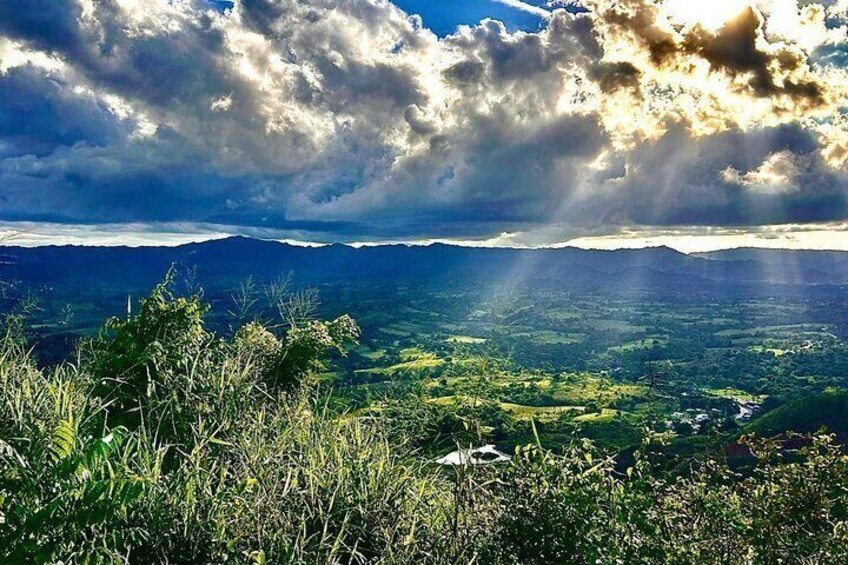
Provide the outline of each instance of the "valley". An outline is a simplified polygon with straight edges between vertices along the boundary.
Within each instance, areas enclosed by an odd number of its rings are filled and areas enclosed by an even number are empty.
[[[76,343],[96,335],[107,316],[125,316],[172,264],[175,271],[174,290],[179,293],[199,292],[212,307],[207,323],[217,334],[228,335],[252,319],[272,325],[280,313],[275,302],[281,292],[306,304],[305,315],[326,319],[349,313],[363,329],[359,344],[333,360],[332,369],[319,377],[338,412],[361,416],[413,397],[441,423],[421,432],[420,448],[434,455],[450,447],[460,436],[476,442],[489,441],[506,450],[537,440],[554,450],[579,436],[613,451],[633,448],[647,430],[671,434],[683,447],[741,433],[750,422],[795,399],[845,388],[848,365],[844,320],[848,319],[848,301],[840,284],[786,284],[785,271],[797,282],[825,275],[838,282],[845,257],[839,254],[809,254],[794,261],[802,267],[777,269],[791,252],[756,253],[762,263],[743,253],[744,271],[721,264],[739,255],[693,258],[664,249],[610,253],[563,250],[541,270],[520,251],[451,248],[299,249],[275,243],[235,239],[173,249],[102,250],[70,249],[7,250],[6,311],[25,310],[25,323],[37,357],[47,364],[70,358]],[[35,263],[32,254],[53,254],[56,266],[75,257],[78,267],[50,272],[50,264]],[[720,274],[723,283],[701,277],[681,286],[677,279],[695,272]],[[472,277],[467,265],[477,263],[479,276]],[[752,283],[756,272],[772,277]],[[635,277],[632,265],[648,270]]]

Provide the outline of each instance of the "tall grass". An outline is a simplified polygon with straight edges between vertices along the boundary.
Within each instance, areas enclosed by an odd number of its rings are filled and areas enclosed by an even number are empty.
[[[211,334],[202,322],[206,308],[197,297],[177,297],[164,283],[144,302],[137,316],[110,321],[100,338],[81,346],[78,361],[47,370],[38,369],[13,326],[0,341],[0,563],[384,563],[388,564],[707,563],[848,563],[848,461],[829,437],[818,437],[786,461],[775,441],[750,442],[759,464],[752,474],[739,477],[718,460],[705,463],[683,478],[658,474],[644,452],[637,453],[637,464],[624,471],[589,444],[576,441],[557,455],[535,446],[520,449],[509,466],[439,470],[420,455],[422,437],[441,437],[452,425],[432,421],[434,412],[421,402],[396,402],[361,419],[335,413],[313,386],[312,377],[332,351],[340,351],[359,334],[355,323],[345,316],[329,323],[289,316],[278,329],[249,321],[228,340]]]

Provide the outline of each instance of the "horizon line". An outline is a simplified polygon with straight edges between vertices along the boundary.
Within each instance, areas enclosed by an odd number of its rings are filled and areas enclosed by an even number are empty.
[[[413,236],[391,238],[368,234],[346,234],[329,231],[242,226],[207,223],[160,222],[140,223],[80,224],[50,222],[0,220],[0,246],[29,247],[62,246],[101,247],[172,247],[236,237],[278,242],[301,247],[319,247],[337,244],[355,248],[401,245],[418,247],[436,244],[472,248],[517,249],[547,249],[570,248],[609,251],[635,249],[668,248],[687,255],[739,249],[767,249],[848,252],[848,221],[831,223],[736,227],[696,226],[574,226],[566,224],[537,226],[502,232],[498,235],[478,236],[459,234],[455,237]]]
[[[823,248],[785,247],[746,245],[722,247],[706,250],[685,251],[666,244],[624,245],[616,247],[608,246],[584,246],[565,243],[561,244],[531,246],[489,245],[465,241],[437,240],[381,241],[350,242],[340,241],[324,242],[301,240],[268,238],[242,234],[227,234],[177,242],[99,243],[93,243],[82,240],[78,241],[31,243],[22,245],[17,243],[14,237],[7,239],[0,239],[0,248],[26,249],[47,248],[136,249],[174,249],[194,245],[214,243],[240,239],[277,244],[301,249],[320,249],[329,247],[340,246],[356,250],[394,247],[423,248],[440,246],[465,249],[520,251],[549,251],[568,250],[609,252],[630,251],[667,250],[684,255],[689,256],[730,251],[774,251],[836,253],[848,253],[848,249],[836,248]]]

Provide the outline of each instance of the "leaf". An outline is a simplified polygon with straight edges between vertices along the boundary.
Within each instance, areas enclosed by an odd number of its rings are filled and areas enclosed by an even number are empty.
[[[29,468],[27,462],[20,453],[16,450],[11,445],[0,439],[0,460],[14,460],[20,468],[25,469]]]
[[[77,434],[76,426],[69,420],[62,420],[57,426],[53,434],[51,450],[56,460],[61,461],[66,459],[72,455],[76,444]]]
[[[531,423],[533,435],[536,441],[536,445],[537,445],[540,451],[543,451],[542,443],[536,426],[535,419],[531,417]]]
[[[230,442],[226,441],[213,436],[209,438],[209,443],[216,445],[227,446],[232,446],[234,445]]]

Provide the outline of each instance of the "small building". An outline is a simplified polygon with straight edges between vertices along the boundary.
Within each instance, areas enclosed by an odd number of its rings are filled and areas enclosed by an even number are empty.
[[[733,418],[738,422],[749,422],[760,409],[760,405],[754,403],[739,401],[736,402],[739,410],[738,414]]]
[[[444,466],[488,465],[507,462],[510,461],[510,456],[498,451],[494,445],[487,445],[479,448],[460,449],[436,460],[436,464]]]

